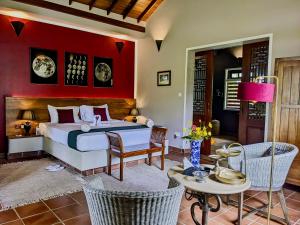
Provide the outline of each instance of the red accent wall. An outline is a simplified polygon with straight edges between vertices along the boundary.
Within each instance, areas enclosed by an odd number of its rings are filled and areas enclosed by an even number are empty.
[[[98,97],[121,98],[133,98],[134,94],[134,55],[135,43],[130,41],[123,40],[125,45],[120,55],[114,43],[121,40],[113,38],[63,27],[32,21],[21,20],[26,24],[20,36],[17,37],[10,23],[11,17],[0,15],[0,107],[1,111],[0,118],[0,152],[4,152],[5,146],[5,113],[4,96],[53,97]],[[50,49],[57,50],[58,60],[58,84],[52,85],[31,84],[30,79],[30,63],[29,48],[31,47]],[[82,53],[88,55],[88,87],[68,86],[64,86],[64,55],[65,51]],[[113,79],[114,83],[112,88],[93,88],[93,56],[113,58]]]

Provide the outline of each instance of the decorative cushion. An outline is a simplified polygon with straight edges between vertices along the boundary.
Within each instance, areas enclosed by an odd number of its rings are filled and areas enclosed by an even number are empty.
[[[58,117],[58,122],[61,123],[74,123],[74,120],[73,109],[57,109]]]
[[[291,146],[285,145],[275,145],[274,154],[274,155],[278,155],[283,154],[290,152],[293,148]],[[267,157],[272,155],[272,146],[271,146],[263,153],[262,157]]]
[[[108,121],[107,115],[106,113],[106,109],[104,108],[94,108],[93,111],[94,111],[94,115],[100,115],[101,117],[101,121]]]
[[[106,114],[107,120],[111,120],[109,113],[108,106],[107,104],[103,104],[105,105],[98,106],[82,105],[80,107],[80,116],[83,121],[88,122],[93,122],[94,118],[94,108],[104,108],[106,110]]]
[[[59,109],[63,109],[63,110],[67,109],[71,109],[73,110],[73,114],[74,122],[78,123],[79,122],[82,120],[79,118],[79,107],[77,106],[71,106],[61,107],[57,107],[49,105],[48,106],[48,110],[50,117],[50,122],[52,123],[56,123],[60,122],[58,120],[58,114],[57,110]]]

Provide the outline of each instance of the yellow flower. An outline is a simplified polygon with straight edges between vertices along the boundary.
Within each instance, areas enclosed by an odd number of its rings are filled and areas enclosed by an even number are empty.
[[[186,128],[183,128],[183,131],[184,133],[188,131],[187,130]]]
[[[212,123],[210,121],[208,125],[210,129],[211,127],[212,129]]]
[[[215,139],[213,138],[211,138],[211,144],[215,144]]]
[[[208,135],[209,136],[211,136],[211,132],[209,130]]]

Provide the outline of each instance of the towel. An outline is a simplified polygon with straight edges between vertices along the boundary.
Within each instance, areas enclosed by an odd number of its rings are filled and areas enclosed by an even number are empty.
[[[137,118],[137,123],[145,125],[149,127],[150,128],[152,128],[154,125],[154,121],[149,118],[147,118],[143,116],[139,116],[135,117]]]
[[[81,130],[84,132],[89,132],[91,129],[90,125],[86,124],[82,124],[81,126]]]

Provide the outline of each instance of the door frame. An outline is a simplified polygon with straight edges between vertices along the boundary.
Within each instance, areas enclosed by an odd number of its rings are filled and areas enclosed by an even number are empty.
[[[192,112],[193,110],[191,106],[191,100],[188,92],[192,88],[188,84],[189,78],[193,77],[193,71],[195,52],[202,51],[210,50],[214,50],[232,47],[245,44],[252,43],[264,40],[269,40],[269,48],[268,69],[268,73],[271,74],[273,73],[272,68],[273,56],[272,58],[273,33],[266,34],[237,39],[222,42],[218,42],[209,44],[192,47],[186,48],[185,56],[186,56],[185,68],[184,87],[183,115],[183,127],[187,127],[188,121],[192,121]],[[265,122],[264,137],[264,141],[267,141],[268,135],[268,129],[271,117],[270,114],[272,111],[269,103],[266,106],[266,115]],[[183,141],[183,149],[188,148],[189,146],[187,141]]]

